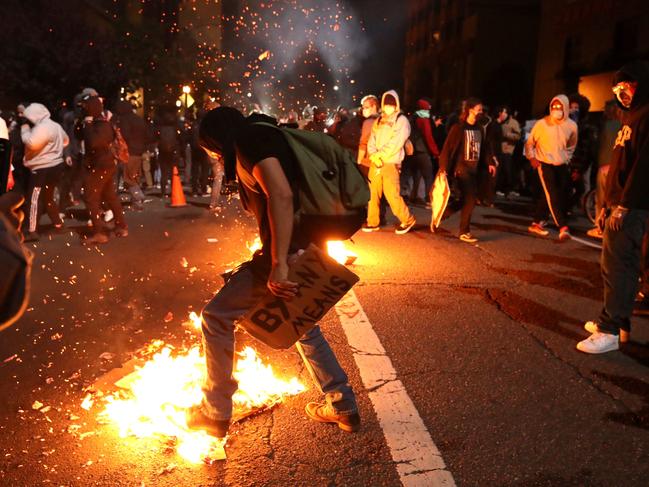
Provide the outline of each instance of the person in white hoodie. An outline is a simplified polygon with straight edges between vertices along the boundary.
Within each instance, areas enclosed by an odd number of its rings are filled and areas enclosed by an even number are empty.
[[[410,135],[411,129],[410,124],[406,116],[400,113],[400,106],[398,94],[393,89],[383,94],[381,104],[382,114],[373,125],[367,145],[367,152],[370,162],[370,168],[368,176],[370,183],[370,197],[367,221],[363,226],[363,231],[368,232],[378,231],[380,222],[380,200],[384,194],[393,213],[400,222],[395,229],[395,233],[401,235],[411,230],[416,221],[400,194],[399,172],[401,163],[405,156],[404,146]]]
[[[559,239],[565,240],[571,237],[567,223],[566,212],[568,193],[570,186],[570,177],[569,164],[576,148],[578,137],[578,131],[577,124],[569,118],[569,102],[567,96],[561,94],[554,97],[550,103],[550,114],[536,122],[525,145],[525,153],[533,169],[537,171],[543,192],[537,199],[535,219],[528,229],[532,233],[546,237],[549,233],[544,227],[543,222],[549,210],[553,220],[559,230]]]
[[[24,118],[20,119],[21,127],[21,137],[25,147],[24,166],[31,171],[30,183],[26,199],[26,211],[28,230],[26,237],[26,241],[38,239],[37,228],[40,214],[43,206],[56,229],[63,228],[63,222],[59,214],[59,209],[54,199],[54,191],[58,184],[63,173],[64,165],[63,149],[69,144],[69,138],[61,126],[50,118],[50,113],[44,105],[37,103],[32,103],[24,110]],[[42,200],[42,207],[38,202]]]

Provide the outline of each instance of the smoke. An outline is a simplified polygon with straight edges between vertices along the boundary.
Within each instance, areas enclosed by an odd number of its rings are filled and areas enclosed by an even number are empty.
[[[349,5],[331,0],[278,0],[265,2],[248,0],[240,3],[239,11],[224,17],[226,62],[223,67],[222,96],[226,101],[249,106],[256,102],[266,111],[285,111],[291,108],[300,108],[308,104],[323,104],[331,106],[344,102],[349,103],[355,91],[355,81],[351,76],[367,57],[369,44],[357,13]]]

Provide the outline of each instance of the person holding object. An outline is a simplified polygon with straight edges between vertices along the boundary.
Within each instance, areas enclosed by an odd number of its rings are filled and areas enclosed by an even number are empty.
[[[251,260],[243,264],[227,278],[225,285],[205,307],[202,313],[202,325],[207,371],[203,402],[186,410],[186,421],[189,428],[203,430],[216,437],[226,437],[232,416],[232,397],[238,386],[232,374],[235,343],[235,322],[264,297],[268,290],[278,298],[289,299],[299,292],[297,284],[288,280],[289,258],[312,242],[323,246],[326,236],[306,233],[300,223],[294,224],[296,197],[300,182],[300,172],[293,152],[280,129],[271,125],[251,123],[235,108],[219,107],[207,113],[200,125],[199,136],[201,145],[211,157],[224,160],[226,173],[236,172],[241,200],[245,208],[253,213],[258,223],[262,249],[256,252]],[[361,425],[354,393],[344,372],[319,327],[315,326],[296,342],[296,347],[318,387],[325,396],[325,403],[312,402],[306,405],[306,414],[315,421],[333,423],[345,431],[357,431]]]
[[[536,122],[525,145],[525,152],[533,170],[537,172],[542,190],[537,197],[536,211],[533,223],[528,228],[528,232],[545,237],[550,233],[545,229],[543,223],[549,210],[553,220],[559,230],[559,240],[566,240],[571,238],[566,215],[570,186],[570,175],[569,164],[573,156],[578,140],[578,131],[577,124],[569,118],[569,104],[568,99],[565,95],[561,94],[554,97],[550,103],[550,114]]]
[[[486,134],[481,123],[483,110],[482,102],[475,98],[468,98],[465,104],[458,123],[452,126],[443,146],[439,161],[439,171],[443,174],[453,174],[458,180],[463,200],[460,222],[459,239],[467,243],[474,243],[479,240],[470,233],[470,226],[472,213],[476,203],[478,191],[478,177],[480,166],[486,165],[490,176],[496,176],[496,162],[487,147],[485,139]]]
[[[406,116],[401,113],[398,94],[393,89],[383,94],[381,104],[382,115],[374,122],[367,146],[367,152],[370,162],[370,168],[368,176],[370,183],[370,201],[368,205],[367,223],[363,226],[363,231],[368,232],[378,231],[380,222],[380,199],[384,195],[393,213],[400,222],[395,229],[396,234],[401,235],[410,231],[416,222],[415,218],[411,213],[400,194],[399,172],[401,163],[405,157],[404,146],[411,132],[410,124]]]
[[[601,259],[601,270],[604,288],[604,303],[597,321],[588,321],[584,327],[592,335],[577,344],[577,349],[586,353],[597,354],[617,350],[621,342],[627,341],[630,331],[630,318],[632,314],[641,270],[642,244],[649,220],[649,108],[649,62],[639,61],[625,66],[615,74],[613,90],[622,111],[622,126],[616,138],[609,172],[607,177],[604,204],[598,218],[598,226],[603,229],[603,245]]]

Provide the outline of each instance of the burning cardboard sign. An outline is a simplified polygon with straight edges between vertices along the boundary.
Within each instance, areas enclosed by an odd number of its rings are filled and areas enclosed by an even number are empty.
[[[269,293],[239,321],[239,325],[251,335],[273,348],[288,348],[315,326],[320,319],[359,281],[358,276],[336,261],[314,245],[310,245],[290,267],[288,279],[299,284],[298,295],[288,301]]]

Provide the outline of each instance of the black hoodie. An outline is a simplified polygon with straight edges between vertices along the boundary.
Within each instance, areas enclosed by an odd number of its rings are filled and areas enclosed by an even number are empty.
[[[100,98],[96,96],[91,96],[83,100],[81,104],[84,116],[92,118],[92,120],[84,120],[82,124],[77,127],[76,132],[78,137],[85,142],[85,155],[84,162],[87,168],[95,169],[103,168],[102,169],[115,167],[115,160],[111,148],[111,144],[115,137],[115,133],[111,123],[105,119],[103,112],[104,107]]]
[[[649,184],[649,63],[642,61],[638,61],[626,65],[616,73],[614,82],[627,81],[637,81],[638,85],[630,107],[626,108],[619,104],[624,113],[622,119],[623,126],[618,133],[615,143],[607,183],[605,203],[608,208],[618,204],[629,209],[638,209],[649,210],[649,193],[647,189]]]

